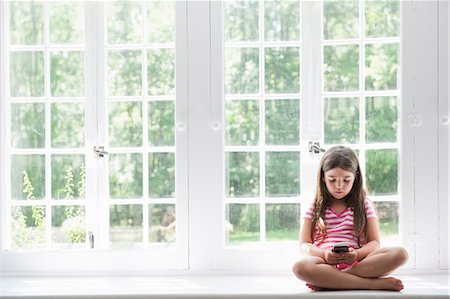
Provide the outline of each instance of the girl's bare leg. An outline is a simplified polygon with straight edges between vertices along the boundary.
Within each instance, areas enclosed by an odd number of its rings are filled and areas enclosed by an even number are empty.
[[[358,276],[362,277],[371,278],[375,278],[382,277],[388,275],[402,265],[405,264],[408,259],[408,254],[403,248],[399,247],[394,247],[390,248],[381,248],[376,250],[370,254],[356,265],[343,271]]]
[[[294,264],[293,269],[294,274],[300,279],[306,282],[309,287],[315,290],[328,289],[371,289],[386,290],[399,291],[403,289],[403,285],[400,280],[393,278],[370,278],[362,277],[349,273],[343,272],[328,264],[321,258],[317,257],[306,257]]]

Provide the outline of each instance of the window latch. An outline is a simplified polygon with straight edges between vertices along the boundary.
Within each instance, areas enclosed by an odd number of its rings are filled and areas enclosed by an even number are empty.
[[[321,148],[319,142],[315,142],[309,141],[308,145],[308,149],[310,153],[318,154],[322,152],[325,152],[325,149]]]
[[[88,235],[89,248],[94,249],[94,235],[92,231],[90,231],[89,230]]]
[[[109,154],[107,153],[109,152],[105,151],[104,146],[94,146],[93,151],[94,149],[94,153],[98,156],[96,157],[103,157]]]

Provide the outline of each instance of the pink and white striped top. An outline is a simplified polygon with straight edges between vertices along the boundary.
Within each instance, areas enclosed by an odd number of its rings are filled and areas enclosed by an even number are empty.
[[[327,206],[324,222],[327,230],[327,235],[325,239],[318,234],[318,228],[315,229],[313,244],[322,249],[329,249],[333,247],[335,243],[342,242],[348,242],[350,247],[355,249],[360,248],[358,241],[358,236],[354,235],[353,229],[354,221],[354,213],[352,208],[348,207],[340,213],[336,214]],[[378,218],[372,203],[367,198],[365,201],[365,210],[367,219],[374,218]],[[313,206],[312,204],[305,214],[304,219],[312,221],[313,219]],[[365,244],[365,236],[361,235],[359,239],[361,244]]]

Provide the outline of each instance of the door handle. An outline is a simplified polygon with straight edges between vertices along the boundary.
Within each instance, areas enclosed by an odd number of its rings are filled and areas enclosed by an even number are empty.
[[[109,154],[107,153],[109,152],[105,151],[104,146],[94,146],[93,151],[94,149],[94,153],[98,156],[96,157],[103,157]]]

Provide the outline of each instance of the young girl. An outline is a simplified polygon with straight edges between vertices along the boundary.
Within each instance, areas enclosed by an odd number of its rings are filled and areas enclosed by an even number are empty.
[[[391,248],[380,248],[380,235],[377,216],[371,202],[366,198],[359,163],[355,153],[347,147],[339,146],[330,149],[323,156],[317,179],[317,189],[314,203],[306,213],[300,236],[301,251],[308,255],[293,265],[293,272],[300,279],[306,282],[307,286],[314,290],[337,289],[377,289],[399,291],[403,289],[402,281],[392,277],[385,277],[407,261],[408,255],[404,249],[399,247]],[[333,245],[340,242],[347,242],[349,246],[349,252],[337,253],[332,251]]]

